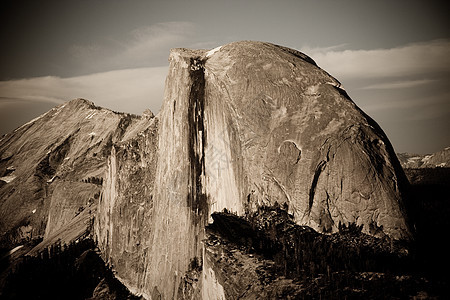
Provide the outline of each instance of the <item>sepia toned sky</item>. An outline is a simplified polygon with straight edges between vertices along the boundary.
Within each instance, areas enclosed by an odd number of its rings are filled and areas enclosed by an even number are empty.
[[[157,114],[162,103],[164,82],[168,69],[168,55],[170,48],[179,47],[208,49],[237,40],[255,40],[271,42],[300,50],[314,59],[317,64],[339,80],[355,103],[379,123],[389,137],[397,152],[424,153],[436,152],[450,145],[450,22],[448,16],[450,6],[448,1],[356,1],[352,0],[290,1],[244,1],[169,1],[100,1],[96,0],[60,1],[7,1],[0,3],[0,134],[7,133],[61,103],[76,98],[86,98],[98,105],[115,110],[141,114],[147,107]]]

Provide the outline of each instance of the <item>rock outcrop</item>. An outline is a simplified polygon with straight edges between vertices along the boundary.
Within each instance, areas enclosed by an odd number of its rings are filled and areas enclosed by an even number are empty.
[[[294,50],[263,42],[236,42],[208,51],[201,50],[173,49],[170,54],[170,63],[162,111],[148,123],[148,131],[128,138],[113,146],[95,224],[96,239],[104,258],[117,271],[117,275],[133,292],[152,299],[223,297],[223,288],[213,270],[204,259],[202,242],[205,238],[205,227],[213,212],[225,210],[244,216],[261,206],[279,204],[288,209],[297,224],[309,226],[320,232],[335,233],[340,223],[361,226],[364,233],[379,237],[388,236],[394,239],[410,239],[410,233],[403,209],[402,198],[406,179],[391,145],[381,128],[355,105],[337,80],[321,69],[307,56]],[[194,271],[198,261],[201,269],[194,293],[185,279]]]

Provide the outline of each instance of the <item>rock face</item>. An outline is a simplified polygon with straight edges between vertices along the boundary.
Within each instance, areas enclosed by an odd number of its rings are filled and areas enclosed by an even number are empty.
[[[338,81],[317,66],[312,59],[294,50],[262,42],[236,42],[209,51],[180,49],[172,49],[163,106],[159,115],[138,127],[145,130],[129,130],[121,141],[112,147],[95,225],[97,243],[106,261],[114,267],[118,276],[132,291],[149,299],[194,298],[225,298],[223,287],[203,254],[204,229],[212,212],[226,210],[243,216],[263,205],[281,204],[288,209],[297,224],[307,225],[323,233],[337,232],[339,223],[363,225],[363,232],[376,236],[388,236],[395,239],[409,239],[410,233],[403,211],[402,196],[406,179],[391,145],[380,127],[353,103]],[[195,271],[199,261],[202,268],[196,282],[188,279]]]
[[[149,255],[152,246],[154,231],[152,226],[154,214],[155,175],[157,160],[156,152],[158,145],[158,119],[154,118],[145,120],[140,124],[144,127],[139,127],[138,134],[131,132],[131,136],[125,136],[123,140],[112,147],[110,156],[108,160],[104,185],[102,195],[99,202],[95,225],[96,239],[105,261],[112,265],[117,272],[117,276],[134,293],[143,293],[147,275]]]
[[[42,236],[44,240],[59,239],[66,243],[86,231],[86,222],[89,218],[89,210],[93,218],[100,193],[107,160],[113,142],[120,140],[127,129],[131,128],[140,119],[129,114],[117,113],[95,106],[92,102],[82,99],[77,99],[59,106],[1,138],[0,145],[0,245],[14,245],[26,239]],[[71,231],[69,240],[54,235],[69,225]],[[78,220],[74,227],[74,217]]]
[[[364,224],[365,230],[378,229],[395,238],[408,237],[408,231],[401,210],[401,191],[404,178],[389,141],[376,123],[359,110],[340,86],[339,82],[315,65],[311,59],[298,52],[269,44],[244,42],[223,47],[207,59],[205,66],[209,90],[214,94],[206,101],[207,137],[220,133],[231,138],[222,138],[232,152],[230,157],[234,171],[234,185],[239,193],[240,202],[252,206],[268,202],[287,203],[297,222],[325,232],[335,231],[339,222]],[[209,196],[219,203],[215,210],[225,207],[242,213],[242,206],[225,203],[227,196],[222,190],[230,190],[216,181],[219,191]],[[213,114],[226,115],[227,126],[217,126],[219,118]],[[219,103],[228,107],[221,110],[208,103]],[[215,146],[215,139],[210,139],[209,147]],[[206,160],[214,160],[206,154]]]

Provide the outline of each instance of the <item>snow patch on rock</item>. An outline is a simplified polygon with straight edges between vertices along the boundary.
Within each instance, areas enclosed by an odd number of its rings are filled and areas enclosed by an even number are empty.
[[[24,245],[20,245],[16,247],[9,251],[6,256],[12,255],[14,253],[23,247],[24,247]]]
[[[16,176],[11,174],[11,175],[6,176],[2,177],[0,177],[0,180],[6,182],[4,183],[9,183],[13,181],[16,177]]]
[[[87,116],[86,117],[85,119],[93,119],[91,118],[97,114],[97,112],[93,112],[91,113]]]
[[[222,46],[218,46],[220,47],[217,47],[211,50],[206,53],[206,57],[210,57],[211,56],[217,52],[220,51],[220,50]]]
[[[430,155],[426,155],[422,160],[422,162],[426,163],[427,162],[435,155],[432,154]]]

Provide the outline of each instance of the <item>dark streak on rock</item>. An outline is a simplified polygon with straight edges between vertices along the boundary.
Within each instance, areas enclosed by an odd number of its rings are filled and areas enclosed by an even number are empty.
[[[322,231],[325,233],[331,233],[332,229],[332,227],[334,224],[330,211],[330,196],[328,192],[326,190],[326,198],[325,202],[326,206],[324,209],[323,213],[320,218],[320,224],[322,227]]]
[[[300,162],[301,156],[301,151],[300,149],[295,163],[296,164],[298,164],[299,160]]]
[[[70,149],[71,145],[71,140],[73,136],[80,130],[78,129],[74,134],[70,135],[59,145],[45,156],[43,160],[40,161],[36,168],[35,176],[36,176],[42,180],[45,181],[54,176],[59,166],[62,162],[66,156]]]
[[[129,114],[125,114],[125,115],[121,117],[118,125],[116,131],[115,129],[115,134],[117,138],[117,140],[120,140],[122,138],[126,131],[129,126],[131,125],[132,121],[132,116]]]
[[[206,139],[206,134],[204,122],[205,92],[204,61],[199,58],[190,58],[190,68],[189,72],[191,83],[189,98],[188,117],[188,132],[189,136],[188,143],[188,149],[192,180],[191,189],[188,195],[187,204],[192,210],[194,214],[194,221],[197,225],[201,220],[206,221],[208,209],[207,202],[207,197],[202,190],[202,176],[205,172],[205,158],[204,158]]]
[[[315,191],[321,172],[325,169],[326,165],[326,161],[324,161],[322,160],[317,166],[315,171],[309,194],[309,207],[308,211],[310,212],[312,208],[315,194]]]

